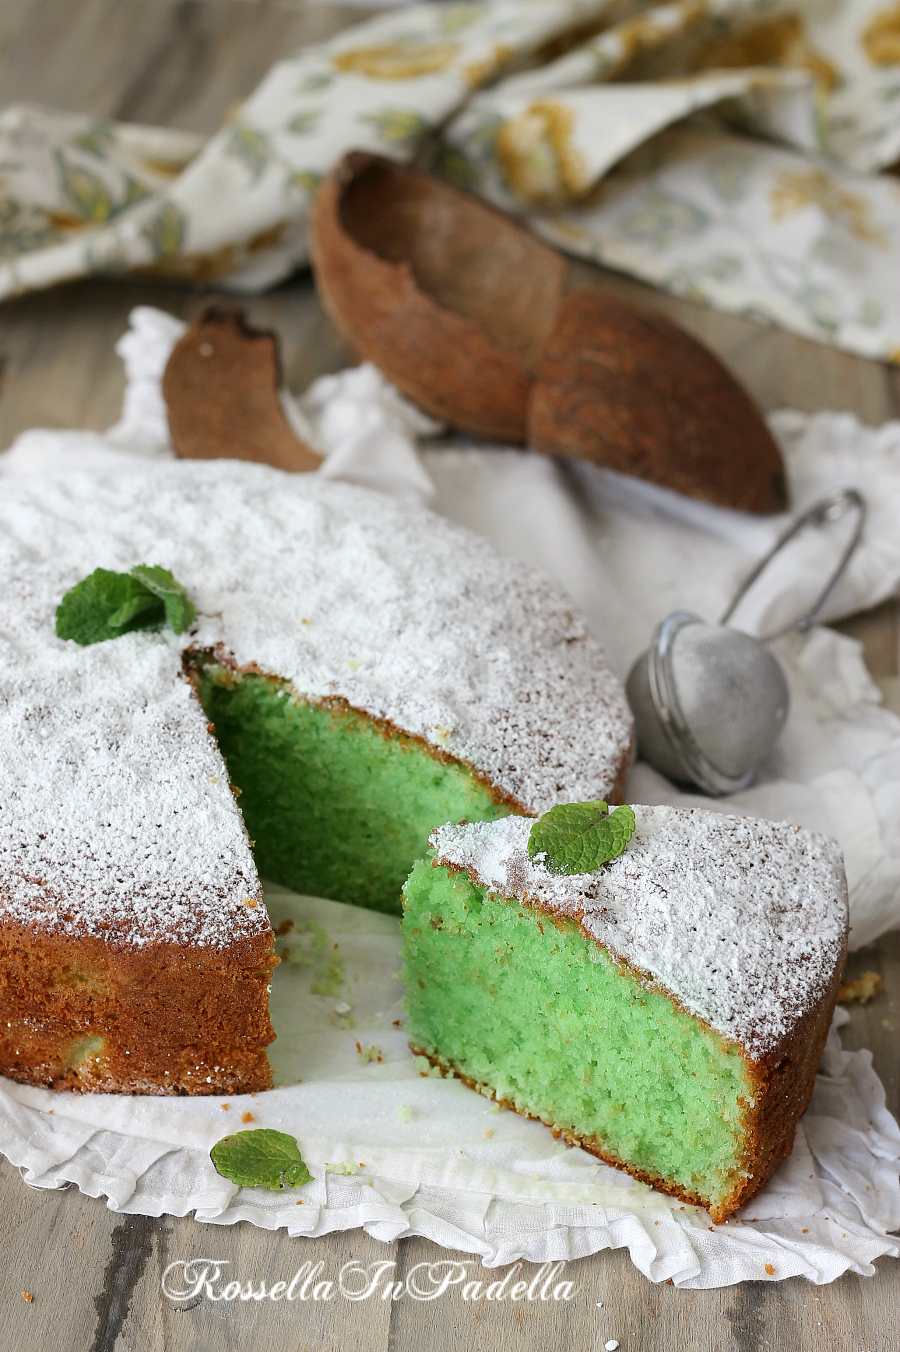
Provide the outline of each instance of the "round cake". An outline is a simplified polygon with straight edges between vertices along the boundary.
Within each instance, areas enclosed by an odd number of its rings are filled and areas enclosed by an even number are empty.
[[[258,873],[301,891],[400,913],[400,886],[433,827],[444,822],[540,814],[561,798],[620,800],[633,742],[631,719],[622,687],[562,591],[438,516],[364,489],[239,462],[165,462],[7,481],[0,506],[0,984],[6,1016],[0,1029],[0,1071],[19,1080],[73,1089],[160,1093],[237,1093],[269,1084],[267,986],[275,958]],[[55,636],[54,615],[63,594],[98,567],[126,572],[141,562],[171,569],[198,610],[190,633],[134,632],[86,648]]]

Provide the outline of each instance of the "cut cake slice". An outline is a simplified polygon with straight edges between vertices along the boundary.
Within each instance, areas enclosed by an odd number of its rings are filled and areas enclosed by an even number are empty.
[[[533,822],[521,817],[440,827],[431,834],[431,858],[417,862],[405,887],[403,934],[410,1046],[508,1107],[546,1122],[557,1134],[669,1194],[706,1207],[721,1222],[757,1193],[792,1147],[797,1122],[809,1101],[846,957],[847,890],[841,853],[835,841],[794,826],[694,809],[635,807],[636,830],[624,853],[591,873],[555,876],[527,848]]]

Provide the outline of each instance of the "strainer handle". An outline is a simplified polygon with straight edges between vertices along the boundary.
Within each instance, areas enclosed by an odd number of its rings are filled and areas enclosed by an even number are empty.
[[[786,544],[808,526],[820,527],[840,519],[850,510],[857,510],[857,520],[854,532],[823,589],[810,610],[787,626],[764,637],[761,641],[767,642],[792,630],[805,632],[815,624],[825,604],[846,568],[861,539],[867,509],[865,500],[855,488],[835,489],[818,501],[792,523],[748,576],[720,620],[720,624],[725,625],[736,609],[739,603],[772,560]]]

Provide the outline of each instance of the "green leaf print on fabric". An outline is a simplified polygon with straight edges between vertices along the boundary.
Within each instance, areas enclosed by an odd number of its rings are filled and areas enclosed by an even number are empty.
[[[108,158],[114,142],[114,129],[109,122],[99,121],[72,139],[72,146],[102,159]]]
[[[760,257],[767,275],[773,286],[787,295],[800,307],[816,327],[829,334],[834,333],[844,324],[845,320],[838,297],[828,288],[811,276],[805,264],[787,256],[763,253]]]
[[[359,120],[374,127],[383,141],[395,145],[406,143],[413,143],[429,130],[429,124],[425,119],[408,109],[393,107],[374,113],[361,115]]]
[[[57,150],[55,156],[59,172],[60,190],[64,205],[75,216],[85,221],[100,224],[107,222],[116,214],[116,205],[109,189],[103,179],[88,169],[68,161],[61,151]]]
[[[331,74],[323,71],[311,74],[305,77],[297,87],[297,92],[302,94],[318,92],[327,88],[333,83],[335,77]]]
[[[50,222],[46,214],[42,209],[23,203],[12,197],[0,198],[0,259],[9,258],[55,244],[62,236],[62,232]]]
[[[321,116],[321,110],[306,110],[296,114],[287,125],[287,130],[299,135],[306,135],[314,131]]]
[[[247,124],[240,124],[232,130],[225,147],[227,153],[242,161],[251,175],[251,181],[255,182],[259,180],[270,161],[271,157],[267,138],[260,132]]]
[[[164,202],[160,209],[142,226],[142,234],[149,240],[156,259],[166,259],[176,256],[181,250],[185,239],[187,220],[183,212],[170,202]]]
[[[314,197],[318,190],[324,177],[322,173],[313,171],[299,171],[289,176],[288,185],[301,188],[310,198]]]
[[[636,239],[662,252],[672,247],[676,242],[703,233],[709,223],[709,217],[701,209],[686,201],[662,192],[654,188],[647,192],[637,207],[619,217],[616,224],[618,232],[627,238]]]
[[[724,154],[711,164],[708,173],[709,181],[717,195],[723,202],[734,203],[739,202],[745,197],[750,186],[750,180],[756,165],[757,156],[751,154],[737,153]]]

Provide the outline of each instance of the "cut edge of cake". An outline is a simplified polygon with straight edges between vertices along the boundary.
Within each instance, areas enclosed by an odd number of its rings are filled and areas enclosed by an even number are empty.
[[[265,1048],[276,1038],[268,1014],[268,989],[277,959],[270,924],[255,934],[238,935],[222,947],[179,945],[162,939],[138,947],[87,935],[78,936],[24,926],[4,927],[0,933],[0,991],[6,1016],[0,1026],[0,1066],[10,1079],[55,1090],[154,1095],[207,1095],[255,1093],[271,1087],[272,1074]],[[248,897],[247,902],[264,912],[263,901]]]

